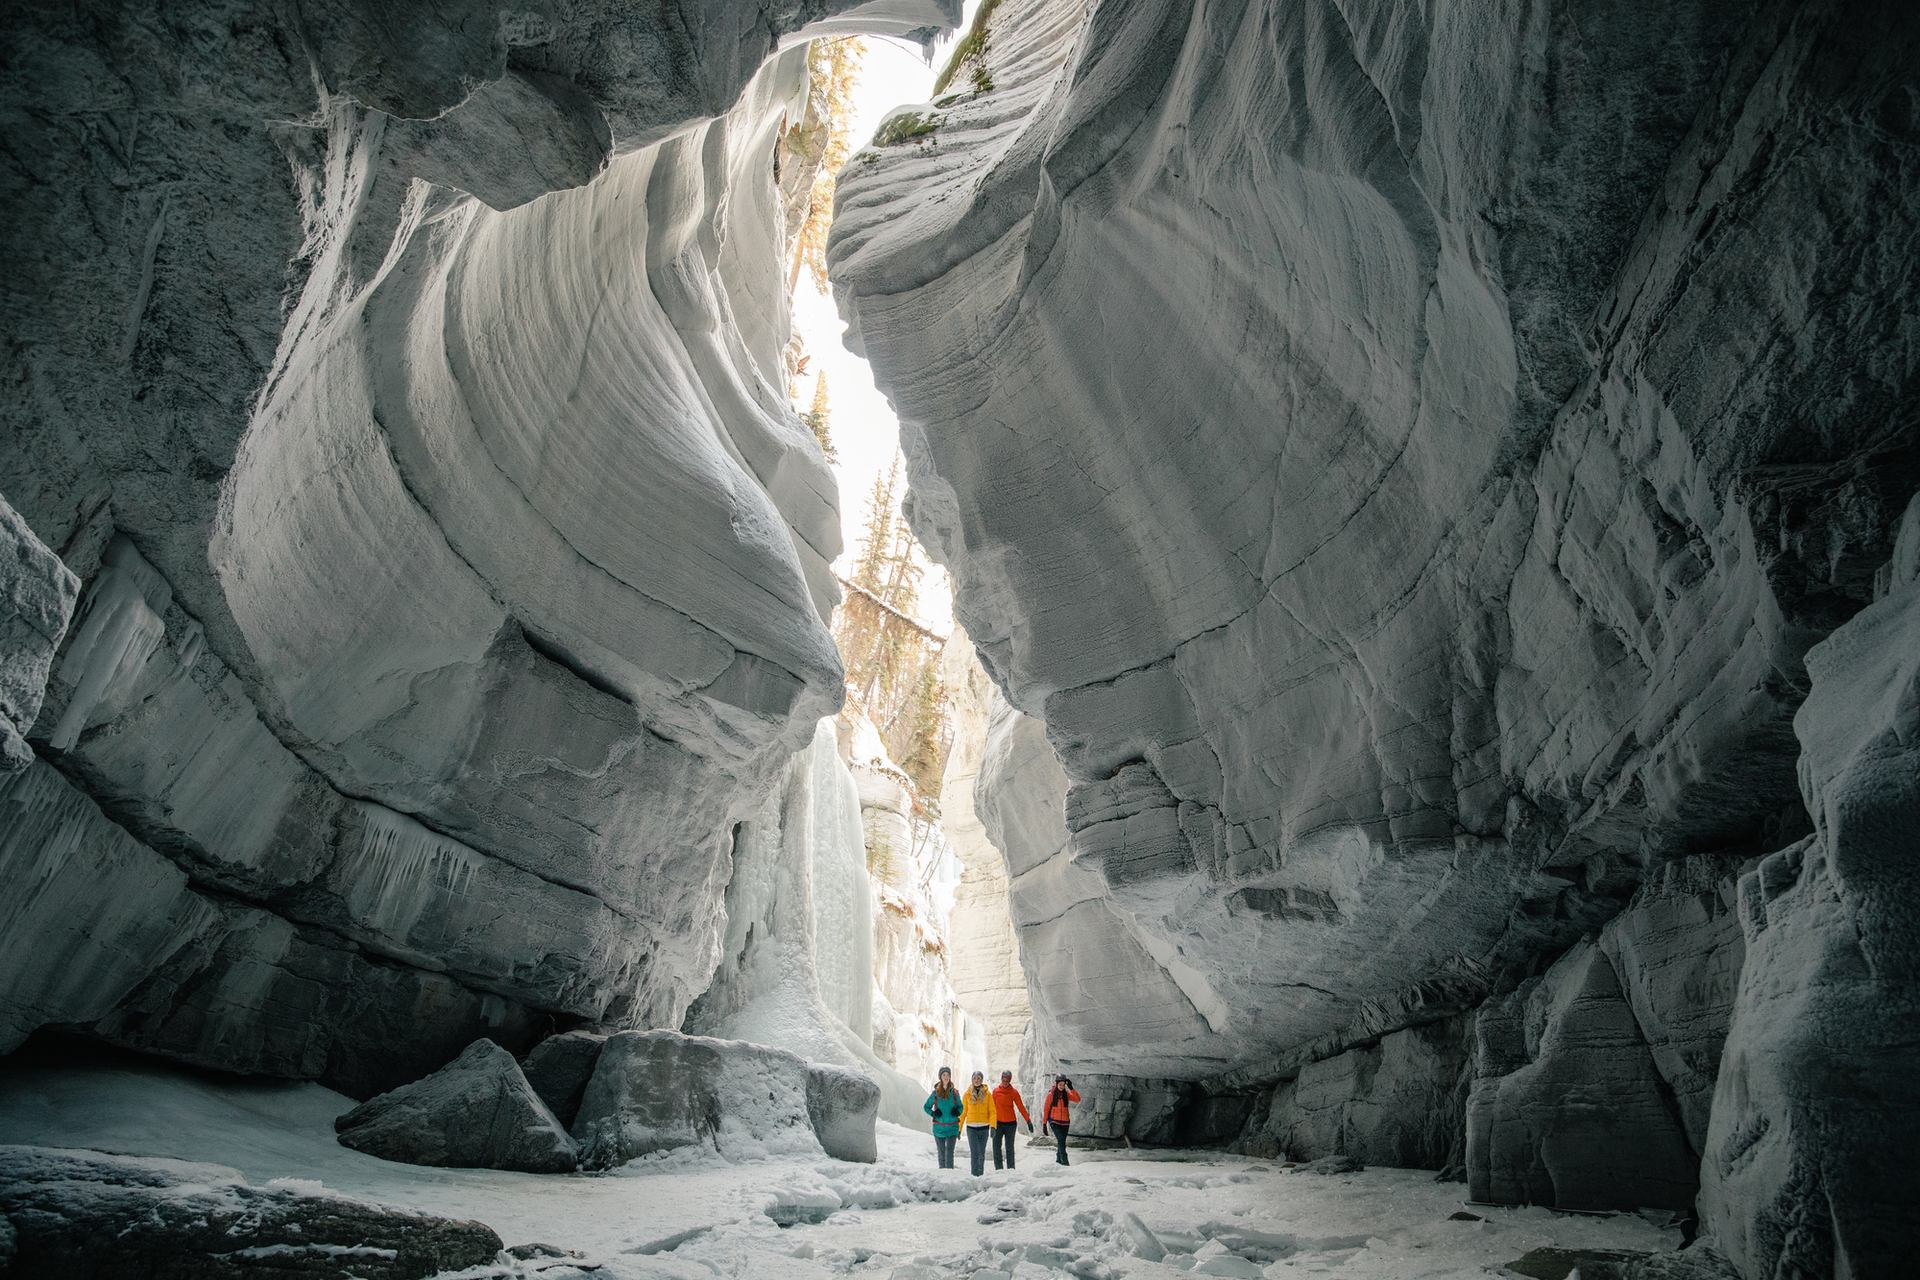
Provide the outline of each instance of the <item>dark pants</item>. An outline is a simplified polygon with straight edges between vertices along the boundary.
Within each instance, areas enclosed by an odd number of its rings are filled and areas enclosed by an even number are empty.
[[[977,1177],[983,1174],[990,1130],[988,1125],[970,1125],[965,1129],[969,1143],[972,1175]]]
[[[1055,1121],[1049,1124],[1054,1133],[1057,1145],[1056,1156],[1057,1163],[1064,1165],[1069,1164],[1066,1145],[1068,1134],[1068,1124]]]
[[[995,1124],[992,1136],[992,1148],[995,1169],[1002,1169],[1003,1151],[1004,1146],[1004,1168],[1010,1170],[1015,1169],[1015,1152],[1017,1125],[1016,1121],[1000,1121]]]
[[[957,1134],[952,1136],[943,1136],[935,1135],[937,1159],[937,1167],[944,1169],[955,1167],[955,1150],[957,1139]]]

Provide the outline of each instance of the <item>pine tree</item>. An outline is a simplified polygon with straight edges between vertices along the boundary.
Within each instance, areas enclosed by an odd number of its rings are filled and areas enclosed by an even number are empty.
[[[897,500],[901,459],[897,452],[889,470],[876,478],[869,502],[861,555],[852,577],[854,584],[880,597],[895,552]]]
[[[831,418],[826,374],[822,372],[817,378],[810,408],[800,416],[810,429],[818,442],[828,463],[837,462],[837,453],[831,437]]]

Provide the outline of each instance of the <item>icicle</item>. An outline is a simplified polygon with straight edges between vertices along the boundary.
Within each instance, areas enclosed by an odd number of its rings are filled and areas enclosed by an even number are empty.
[[[403,940],[411,934],[430,901],[467,897],[483,856],[456,841],[434,832],[409,817],[378,805],[358,804],[362,833],[347,893],[348,901],[361,923]],[[444,921],[449,913],[444,909],[436,914]]]

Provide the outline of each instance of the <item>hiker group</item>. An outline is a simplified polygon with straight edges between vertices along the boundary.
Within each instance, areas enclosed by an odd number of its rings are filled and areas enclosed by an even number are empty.
[[[990,1139],[994,1169],[1014,1169],[1018,1121],[1024,1120],[1029,1134],[1034,1133],[1034,1122],[1019,1091],[1014,1087],[1010,1070],[1001,1072],[999,1085],[988,1091],[982,1072],[975,1071],[965,1092],[955,1088],[950,1068],[942,1067],[922,1110],[931,1118],[939,1168],[955,1168],[955,1149],[963,1128],[968,1141],[972,1175],[982,1176]],[[1071,1105],[1081,1100],[1068,1077],[1056,1076],[1044,1103],[1042,1120],[1056,1140],[1056,1163],[1068,1165],[1066,1142],[1069,1131]]]

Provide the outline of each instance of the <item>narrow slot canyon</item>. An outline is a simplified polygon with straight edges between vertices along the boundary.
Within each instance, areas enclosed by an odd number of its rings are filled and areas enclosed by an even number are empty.
[[[12,271],[0,309],[0,1277],[666,1278],[674,1277],[1888,1280],[1907,1273],[1920,1141],[1920,845],[1920,11],[1886,0],[690,0],[25,2],[0,15],[0,171]]]

